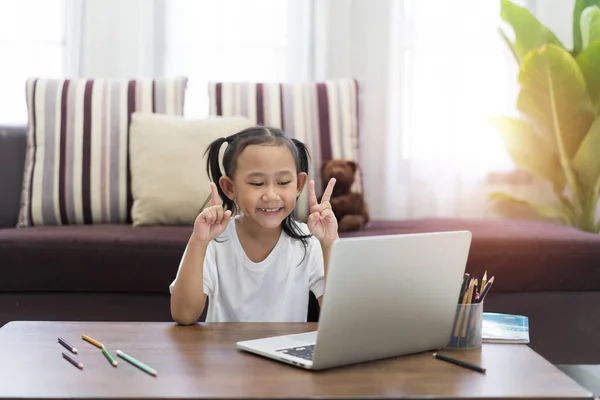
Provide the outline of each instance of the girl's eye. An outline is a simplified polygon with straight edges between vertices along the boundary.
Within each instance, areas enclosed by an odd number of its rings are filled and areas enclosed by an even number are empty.
[[[263,185],[263,183],[261,182],[257,183],[250,183],[250,185],[257,187],[259,187]]]
[[[278,183],[282,186],[288,185],[288,184],[292,182],[290,181],[283,181]]]

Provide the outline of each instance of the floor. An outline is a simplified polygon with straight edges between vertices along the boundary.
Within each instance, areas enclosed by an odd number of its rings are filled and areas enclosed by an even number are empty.
[[[585,388],[593,393],[595,397],[600,398],[600,365],[588,365],[584,364],[582,365],[555,365],[561,370]]]

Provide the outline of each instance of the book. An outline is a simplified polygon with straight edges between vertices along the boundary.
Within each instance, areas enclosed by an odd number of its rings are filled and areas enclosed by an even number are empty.
[[[520,315],[505,314],[497,313],[484,312],[482,324],[482,339],[483,343],[519,343],[526,344],[530,342],[529,333],[529,324],[528,317]]]

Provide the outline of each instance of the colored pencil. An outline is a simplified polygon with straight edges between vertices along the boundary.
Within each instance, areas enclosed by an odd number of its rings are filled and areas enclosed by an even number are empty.
[[[117,350],[116,353],[117,355],[133,365],[146,372],[150,374],[150,375],[157,376],[157,371],[140,361],[129,355],[125,353],[120,350]]]
[[[461,285],[458,302],[461,303],[465,292],[467,289],[469,283],[469,279],[470,277],[469,273],[465,273],[463,277],[463,281]]]
[[[473,291],[472,296],[470,300],[470,304],[475,303],[475,300],[479,291],[479,283],[477,278],[475,278],[474,290]]]
[[[103,344],[88,336],[84,334],[82,334],[82,339],[101,349],[103,348]]]
[[[102,348],[102,352],[111,364],[116,367],[118,363],[117,360],[115,360],[108,350],[103,346]]]
[[[483,302],[492,285],[494,282],[494,276],[492,276],[486,284],[485,288],[483,288],[482,292],[478,301],[479,302]]]
[[[64,352],[62,352],[62,356],[73,365],[78,368],[81,369],[83,369],[83,364],[78,361],[72,357],[68,354]]]
[[[458,344],[460,333],[463,323],[465,311],[465,307],[460,307],[459,310],[458,315],[456,318],[454,330],[453,335],[456,339]],[[469,280],[468,288],[465,292],[461,304],[462,305],[466,304],[469,293],[469,290],[472,290],[473,280]]]
[[[479,372],[484,373],[486,372],[486,369],[474,364],[452,358],[438,353],[433,353],[433,357],[437,359],[445,361],[459,366]]]
[[[461,329],[462,331],[460,335],[462,338],[466,337],[467,331],[468,322],[470,315],[470,307],[463,307],[465,308],[463,310],[465,315],[463,316],[462,325]],[[467,292],[465,305],[470,306],[473,293],[475,286],[475,280],[471,280],[471,283]]]
[[[75,354],[77,354],[77,349],[64,339],[60,337],[59,336],[58,341],[60,344],[71,352]]]
[[[485,270],[482,280],[479,294],[481,297],[481,290],[482,292],[485,287],[487,282],[487,270]]]

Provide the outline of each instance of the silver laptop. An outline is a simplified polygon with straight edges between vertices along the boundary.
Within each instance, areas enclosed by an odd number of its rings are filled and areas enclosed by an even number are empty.
[[[333,246],[317,331],[236,342],[238,349],[254,353],[303,368],[316,370],[443,348],[449,341],[471,242],[471,233],[467,231],[444,232],[345,238],[337,240]]]

